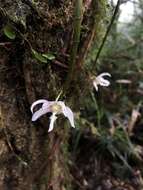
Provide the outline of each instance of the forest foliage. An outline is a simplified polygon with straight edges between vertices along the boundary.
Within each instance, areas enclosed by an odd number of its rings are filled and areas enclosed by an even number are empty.
[[[23,70],[28,66],[24,77],[32,76],[30,82],[27,79],[30,100],[35,98],[29,84],[33,79],[34,90],[37,91],[37,97],[41,97],[42,93],[45,92],[44,97],[48,95],[53,98],[52,103],[54,105],[51,112],[57,115],[57,108],[61,114],[61,108],[65,108],[63,102],[58,104],[53,95],[60,93],[59,99],[68,99],[67,104],[73,108],[70,114],[75,111],[75,125],[74,127],[73,117],[69,117],[62,111],[63,115],[68,118],[71,124],[75,129],[65,129],[68,124],[62,121],[56,124],[62,125],[62,131],[59,126],[55,129],[57,133],[50,138],[45,123],[46,120],[42,120],[38,127],[45,126],[41,129],[36,130],[33,132],[38,140],[44,134],[47,139],[40,142],[39,149],[42,143],[44,154],[42,162],[52,151],[55,162],[50,161],[52,166],[55,170],[48,173],[49,177],[54,176],[54,180],[58,179],[56,172],[60,175],[63,170],[62,178],[66,174],[67,186],[72,182],[73,189],[90,189],[92,190],[105,180],[104,186],[108,187],[107,180],[115,181],[110,189],[125,183],[140,190],[143,186],[143,98],[143,30],[143,0],[133,0],[134,10],[132,20],[124,23],[119,23],[120,14],[123,14],[119,7],[129,2],[119,0],[120,4],[116,4],[112,1],[108,2],[101,0],[99,4],[92,1],[92,3],[98,11],[92,10],[92,14],[90,14],[90,9],[86,9],[87,13],[82,19],[82,1],[75,1],[75,11],[72,10],[70,3],[67,0],[68,9],[74,12],[75,20],[70,18],[71,14],[67,20],[61,16],[61,20],[54,20],[54,16],[61,15],[60,11],[56,13],[50,9],[50,5],[53,6],[52,1],[49,1],[49,11],[51,11],[51,18],[48,14],[48,21],[52,18],[53,23],[48,22],[49,25],[46,30],[40,25],[35,29],[36,33],[32,33],[33,28],[29,24],[26,35],[25,20],[20,20],[23,30],[18,28],[12,20],[6,23],[1,31],[5,38],[10,40],[10,43],[17,40],[22,44],[23,55],[25,50],[32,61],[27,63]],[[110,86],[108,83],[105,75],[106,85],[101,85],[97,90],[90,80],[95,79],[102,73],[106,73]],[[49,29],[50,25],[54,24],[55,33],[57,25],[61,27],[57,34],[56,39]],[[32,8],[36,13],[37,18],[31,22],[38,22],[39,16],[36,7],[36,2],[32,1]],[[48,35],[52,36],[48,45],[45,45],[45,51],[43,51],[43,38],[48,39]],[[66,29],[72,44],[67,39],[67,44],[63,43],[64,36]],[[64,29],[72,19],[73,23],[73,31],[69,28]],[[53,51],[63,45],[67,46],[63,51],[59,52]],[[41,26],[41,32],[49,32],[47,36],[41,35],[38,30]],[[50,142],[53,148],[51,152],[46,152]],[[76,75],[75,68],[81,70],[79,78]],[[76,102],[76,91],[78,96],[82,96],[79,100],[83,103]],[[35,34],[39,34],[40,39],[33,40]],[[60,35],[60,40],[59,45],[56,41]],[[30,155],[26,155],[24,159],[29,159]],[[45,78],[49,80],[49,84],[45,82]],[[51,91],[47,94],[47,86]],[[23,161],[20,156],[16,156],[21,161]],[[57,157],[56,150],[61,156]],[[89,0],[85,1],[88,7]],[[44,131],[38,134],[35,131]],[[26,75],[29,72],[28,67],[30,68],[30,74]],[[70,53],[68,45],[72,50]],[[77,78],[74,80],[74,73]],[[85,80],[85,76],[90,77]],[[43,154],[38,150],[38,154]],[[69,66],[69,72],[66,71]],[[40,78],[43,73],[43,79]],[[55,115],[54,122],[57,119]],[[90,40],[86,39],[87,35]],[[55,68],[51,68],[54,64]],[[42,88],[38,88],[41,84]],[[51,106],[49,101],[47,104]],[[1,47],[4,44],[0,43]],[[78,62],[78,67],[75,66]],[[37,161],[38,165],[41,162]],[[87,47],[91,45],[91,48]],[[91,85],[88,85],[90,81]]]
[[[86,61],[86,67],[92,69],[92,65],[96,63],[96,67],[94,71],[96,74],[104,72],[109,72],[112,76],[110,80],[111,84],[108,88],[100,87],[98,93],[95,90],[90,92],[90,95],[85,100],[85,106],[80,112],[81,117],[78,124],[79,128],[79,133],[77,131],[74,148],[80,148],[80,136],[84,136],[85,139],[91,139],[96,141],[92,144],[93,148],[92,151],[96,151],[93,155],[98,157],[98,161],[101,165],[105,163],[105,171],[106,169],[106,164],[109,163],[112,175],[118,177],[124,181],[129,180],[132,184],[131,179],[135,178],[135,177],[138,172],[139,176],[136,188],[141,190],[143,183],[142,177],[143,173],[142,167],[143,165],[143,127],[143,101],[142,97],[143,93],[143,19],[143,3],[141,0],[132,2],[134,6],[134,10],[132,20],[121,23],[119,21],[121,10],[117,14],[108,36],[97,61],[95,61],[101,44],[105,36],[106,31],[109,25],[109,22],[103,24],[104,30],[100,33],[99,40],[93,45]],[[106,17],[107,20],[111,20],[111,15]],[[91,145],[89,142],[89,148]]]

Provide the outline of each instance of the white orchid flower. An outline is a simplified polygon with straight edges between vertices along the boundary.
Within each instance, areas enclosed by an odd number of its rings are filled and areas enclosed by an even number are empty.
[[[69,107],[65,106],[64,102],[62,101],[48,101],[44,99],[41,99],[36,101],[31,105],[31,111],[33,115],[32,116],[32,121],[35,121],[43,115],[47,113],[52,113],[51,117],[50,118],[50,123],[48,132],[52,131],[54,127],[54,124],[57,118],[57,115],[61,114],[62,112],[64,116],[67,117],[71,125],[71,126],[75,128],[74,121],[74,116],[72,111]],[[39,105],[37,104],[42,104],[42,107],[37,111],[33,113],[33,110],[36,105]]]
[[[104,79],[104,76],[108,76],[111,77],[111,74],[106,72],[107,73],[102,73],[96,77],[94,78],[93,83],[93,84],[97,92],[98,90],[98,85],[103,86],[109,86],[110,84],[110,82],[108,80]]]

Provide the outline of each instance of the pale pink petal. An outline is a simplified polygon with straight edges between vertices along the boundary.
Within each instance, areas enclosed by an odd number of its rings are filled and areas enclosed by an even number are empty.
[[[94,88],[95,86],[96,91],[98,91],[98,87],[97,82],[95,79],[93,82]]]
[[[71,126],[75,128],[74,121],[74,116],[72,111],[69,107],[65,106],[63,110],[63,112],[64,116],[68,118],[71,125]]]
[[[49,112],[51,112],[49,108],[48,107],[44,109],[42,108],[35,112],[32,117],[32,121],[35,121],[43,115]]]
[[[32,114],[33,112],[33,110],[36,105],[41,104],[48,103],[48,101],[44,99],[41,99],[36,101],[31,105],[31,109],[30,107]]]
[[[48,101],[44,103],[43,103],[42,107],[43,109],[48,108],[50,109],[50,106],[54,104],[56,102],[54,101]]]
[[[111,83],[107,80],[102,78],[98,79],[100,80],[100,85],[103,86],[109,86],[110,84]]]
[[[55,114],[54,112],[50,118],[50,123],[48,132],[51,132],[53,130],[54,126],[54,122],[55,122],[57,118]]]
[[[65,117],[67,117],[69,119],[71,126],[75,128],[74,121],[74,116],[72,111],[69,107],[65,106],[64,102],[60,101],[58,101],[58,104],[62,107],[62,111]]]
[[[103,72],[105,73],[101,73],[101,74],[96,77],[99,77],[107,76],[111,77],[111,74],[107,72]]]

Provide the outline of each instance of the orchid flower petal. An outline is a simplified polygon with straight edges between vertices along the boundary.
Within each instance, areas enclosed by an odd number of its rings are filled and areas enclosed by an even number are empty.
[[[104,73],[102,73],[96,77],[93,81],[93,84],[97,92],[98,90],[98,85],[105,86],[109,86],[110,85],[110,81],[109,81],[106,79],[104,79],[104,76],[108,76],[111,77],[111,74],[106,72]]]
[[[48,101],[44,99],[41,99],[36,101],[31,105],[31,109],[30,107],[32,114],[33,112],[34,107],[38,104],[41,104],[48,103]]]
[[[103,86],[109,86],[110,84],[111,83],[107,80],[102,78],[100,80],[100,85]]]
[[[42,108],[35,112],[32,117],[32,121],[35,121],[43,115],[49,112],[51,112],[49,108],[50,107],[48,107],[44,109]]]
[[[74,119],[74,115],[72,111],[69,107],[65,106],[64,110],[63,108],[63,113],[65,117],[67,117],[72,127],[75,128]]]
[[[69,107],[65,106],[64,102],[60,101],[56,102],[62,107],[62,111],[64,115],[64,116],[68,118],[71,125],[71,126],[75,128],[74,121],[74,116],[72,111]]]
[[[50,106],[54,104],[56,102],[54,101],[48,101],[44,103],[43,102],[42,108],[44,109],[49,108],[50,110]],[[51,112],[52,112],[52,111],[51,110]]]
[[[98,90],[98,86],[96,81],[93,81],[93,84],[96,90],[97,92]]]
[[[107,72],[103,72],[105,73],[101,73],[98,77],[108,76],[111,77],[111,74]]]
[[[48,132],[51,132],[53,130],[54,126],[54,122],[56,121],[57,117],[56,116],[56,112],[55,114],[54,112],[50,118],[50,123]]]

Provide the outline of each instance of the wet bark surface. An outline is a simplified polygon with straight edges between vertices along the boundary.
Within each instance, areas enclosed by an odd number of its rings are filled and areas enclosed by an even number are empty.
[[[3,34],[1,37],[1,42],[6,44],[0,48],[0,67],[1,75],[0,73],[1,103],[0,116],[1,120],[0,131],[1,132],[0,145],[1,149],[0,154],[0,163],[1,167],[0,172],[0,189],[6,190],[39,189],[58,189],[63,186],[63,175],[61,171],[62,165],[60,162],[63,158],[64,153],[62,152],[60,136],[56,132],[52,134],[48,134],[47,130],[49,121],[46,117],[34,124],[31,121],[30,104],[40,98],[52,99],[57,97],[57,93],[60,89],[56,87],[61,85],[61,73],[65,75],[65,69],[55,64],[51,65],[51,62],[44,65],[32,57],[29,45],[21,36],[26,36],[27,40],[31,44],[32,48],[39,52],[49,52],[57,53],[63,48],[66,43],[63,44],[68,33],[67,27],[71,25],[69,19],[71,16],[70,12],[72,7],[70,1],[61,2],[56,6],[57,3],[43,1],[36,7],[29,1],[4,1],[6,2],[1,1],[0,3],[2,10],[6,12],[5,16],[2,12],[1,25],[1,29],[8,22],[13,22],[15,26],[18,30],[16,39],[13,41],[9,41]],[[7,42],[11,43],[7,47]]]
[[[32,1],[15,1],[8,0],[4,1],[0,1],[0,26],[2,31],[4,26],[8,23],[12,24],[16,30],[16,40],[9,40],[2,32],[0,38],[0,90],[0,150],[0,189],[5,190],[44,190],[52,189],[56,190],[63,189],[68,185],[70,186],[70,178],[68,174],[67,159],[68,155],[66,149],[68,138],[68,132],[69,128],[65,128],[65,124],[62,119],[53,133],[48,134],[47,130],[49,123],[48,117],[45,116],[35,123],[31,122],[30,104],[38,99],[42,98],[54,100],[63,86],[67,74],[68,66],[69,51],[72,37],[73,1],[68,0],[64,1],[41,1],[37,4],[32,3]],[[31,48],[41,53],[51,52],[56,56],[56,60],[50,61],[46,64],[41,63],[34,59],[31,52]],[[82,89],[78,87],[84,83],[82,73],[78,77],[83,80],[70,87],[72,92],[73,86],[75,90],[70,97],[70,101],[75,103],[74,107],[78,109],[79,103],[77,99],[78,93],[82,93]],[[85,9],[89,7],[89,2],[85,2]],[[85,40],[85,36],[81,39]]]

